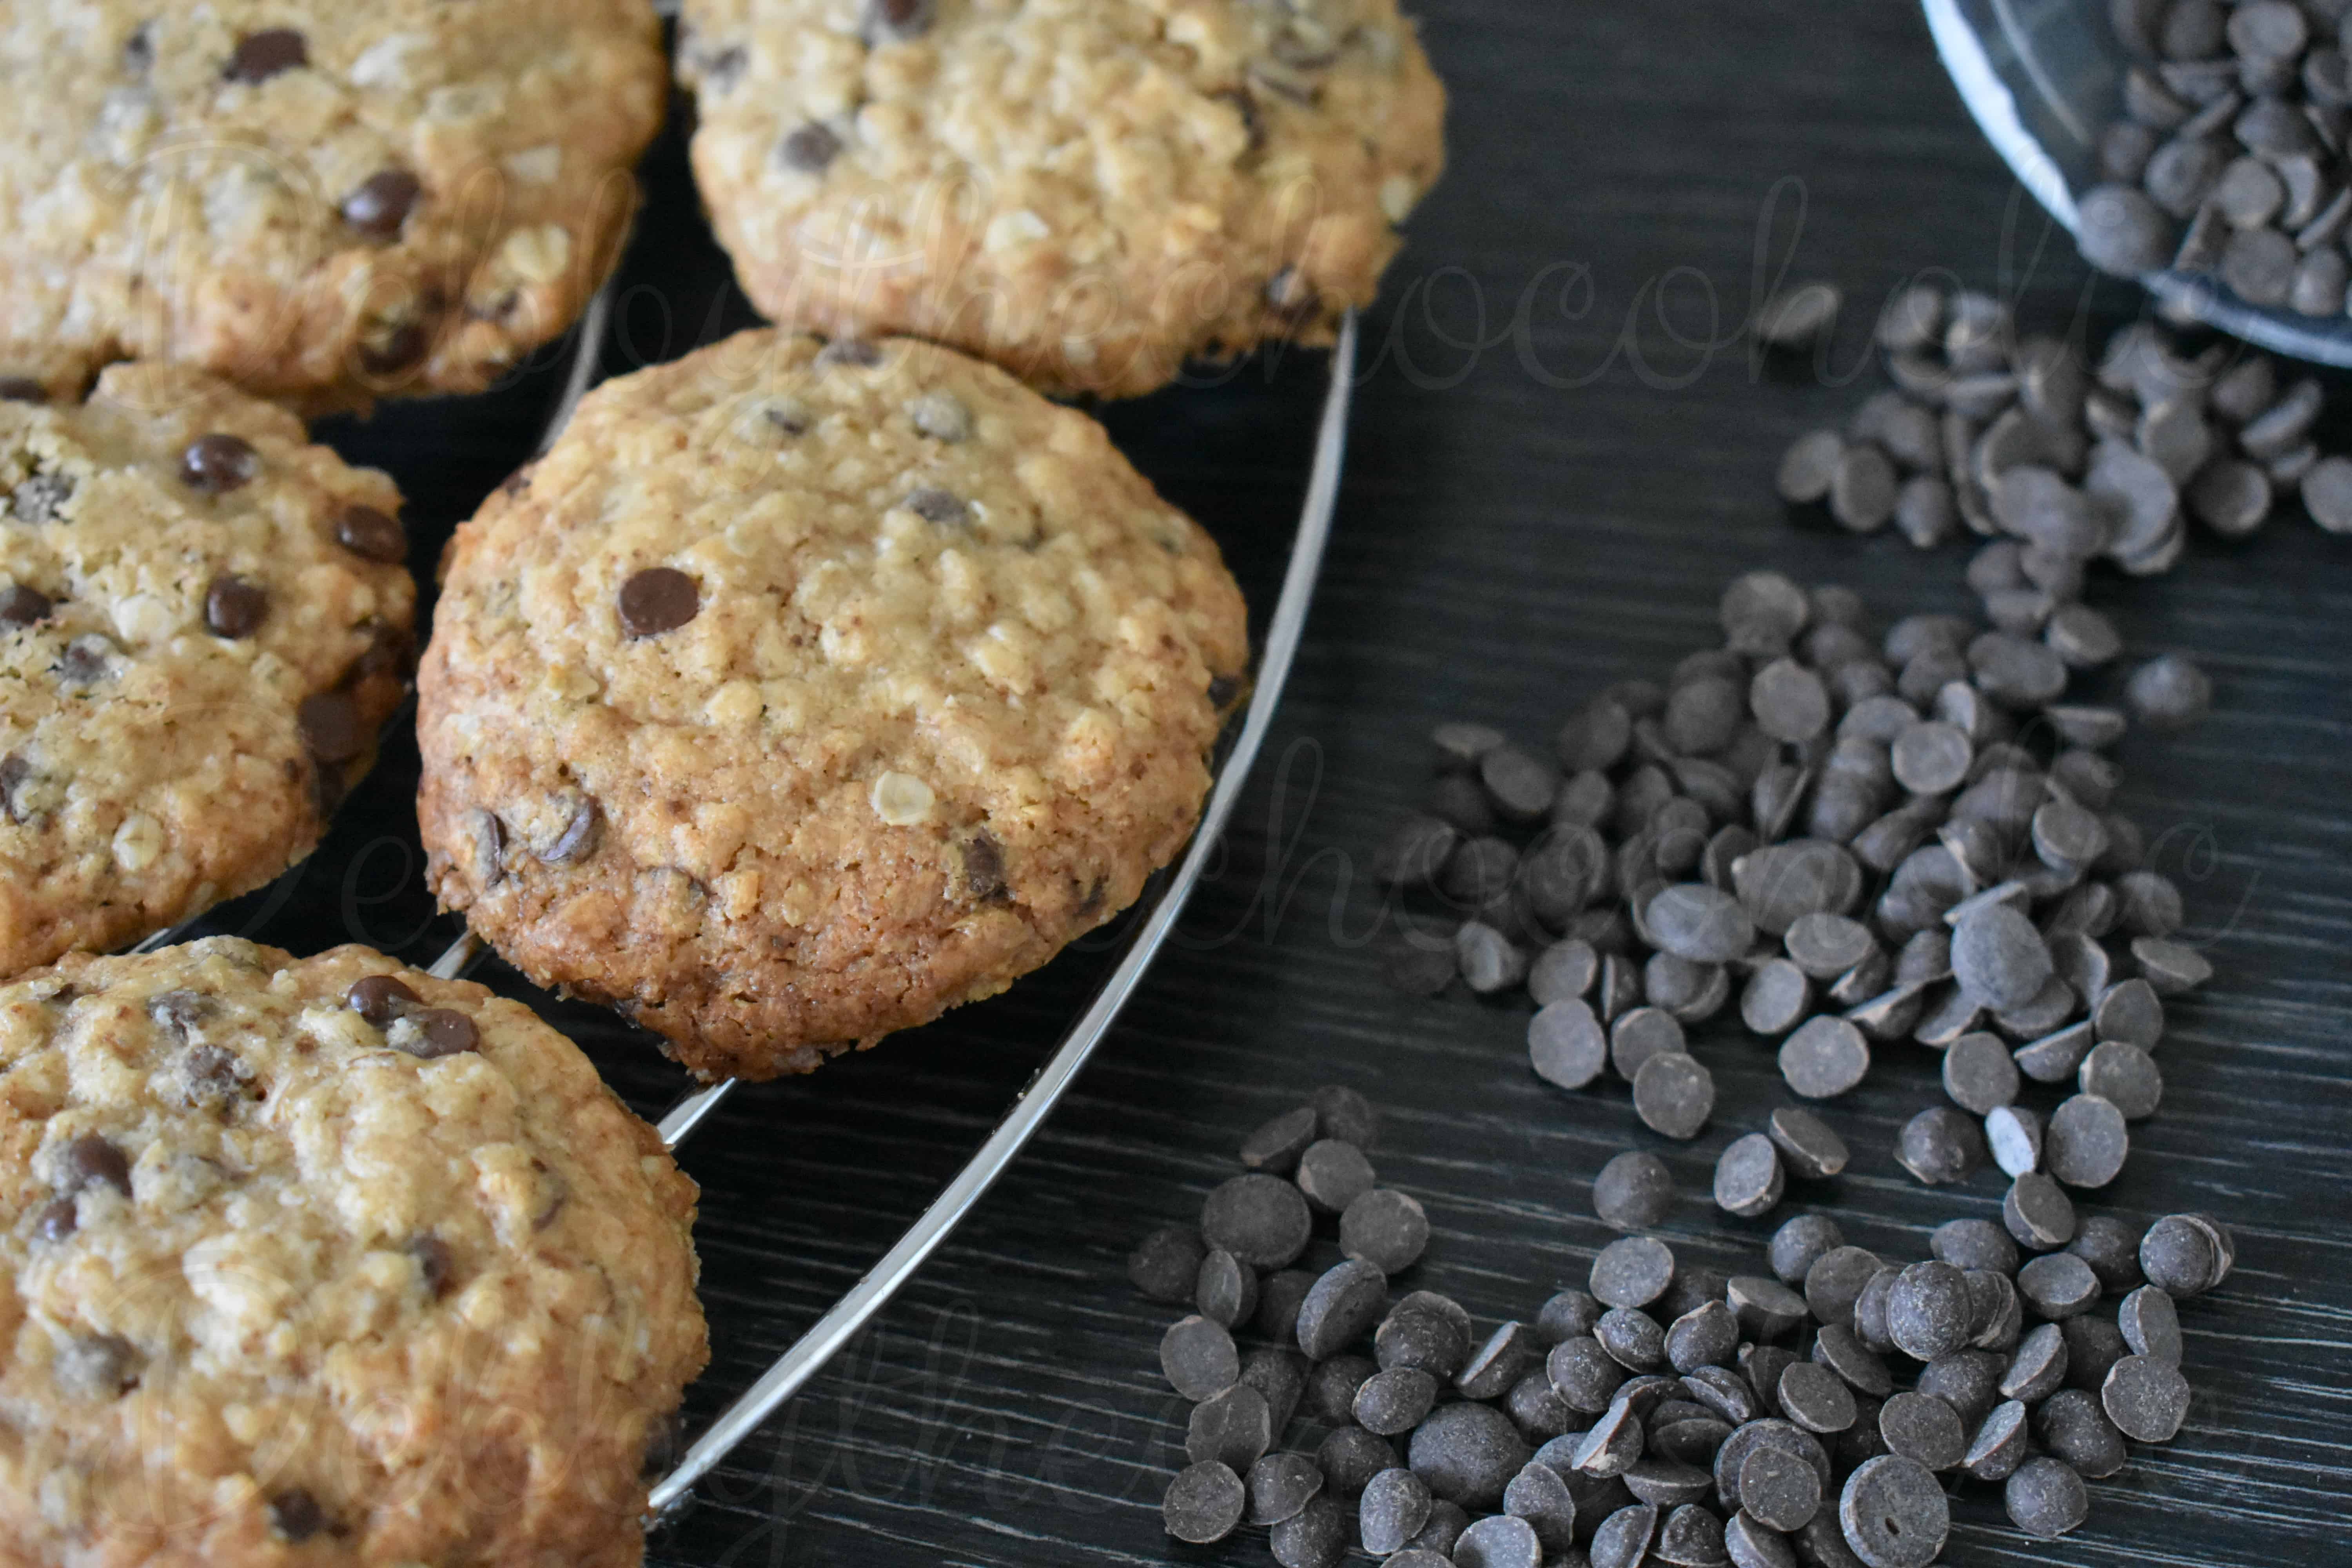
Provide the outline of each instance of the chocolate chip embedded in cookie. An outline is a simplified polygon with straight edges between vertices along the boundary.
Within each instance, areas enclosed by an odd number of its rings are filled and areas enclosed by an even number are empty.
[[[12,1352],[0,1370],[10,1441],[0,1472],[0,1561],[238,1568],[289,1563],[538,1563],[631,1568],[642,1559],[643,1465],[708,1352],[689,1234],[696,1194],[649,1128],[622,1107],[575,1048],[526,1009],[469,984],[436,980],[356,946],[306,960],[228,938],[134,957],[69,959],[0,988],[12,1092],[0,1099],[0,1273],[6,1283]],[[403,1031],[459,1047],[419,1052]]]
[[[309,444],[293,416],[193,371],[152,364],[110,368],[86,403],[0,401],[0,977],[76,949],[117,947],[270,879],[318,842],[329,813],[366,766],[378,729],[403,697],[414,603],[392,482]]]
[[[686,0],[677,73],[697,96],[695,175],[747,293],[772,320],[834,334],[910,332],[981,354],[1043,388],[1135,396],[1171,380],[1189,356],[1234,354],[1271,338],[1328,343],[1344,310],[1370,304],[1406,216],[1442,169],[1444,92],[1396,0],[1210,0],[1178,7],[1136,0],[1022,6],[950,0]]]
[[[790,1073],[998,990],[1128,904],[1191,834],[1210,782],[1206,756],[1248,665],[1242,598],[1207,534],[1160,500],[1090,420],[954,352],[905,339],[832,344],[761,330],[597,388],[525,486],[495,494],[456,537],[419,683],[420,816],[436,892],[535,981],[621,1005],[704,1075]]]
[[[0,9],[0,47],[17,87],[0,106],[0,397],[78,395],[102,365],[126,358],[180,361],[236,380],[249,390],[313,409],[362,405],[381,395],[480,391],[570,324],[609,268],[636,203],[632,165],[661,120],[666,88],[657,20],[647,0],[377,0],[370,5],[278,0],[258,11],[94,0]]]

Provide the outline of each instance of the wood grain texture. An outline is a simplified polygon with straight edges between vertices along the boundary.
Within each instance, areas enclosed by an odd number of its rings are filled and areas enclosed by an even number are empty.
[[[1831,0],[1603,6],[1428,0],[1423,35],[1454,90],[1453,172],[1422,211],[1368,337],[1352,458],[1328,574],[1289,698],[1220,864],[1124,1022],[1037,1142],[890,1312],[652,1544],[667,1565],[1266,1563],[1262,1531],[1203,1551],[1163,1537],[1157,1500],[1181,1455],[1182,1409],[1156,1376],[1156,1340],[1171,1315],[1126,1287],[1124,1252],[1150,1226],[1192,1217],[1244,1130],[1325,1080],[1353,1084],[1387,1110],[1379,1170],[1428,1205],[1434,1240],[1408,1282],[1453,1292],[1484,1321],[1528,1314],[1610,1237],[1589,1215],[1589,1177],[1620,1147],[1657,1148],[1684,1194],[1666,1231],[1685,1255],[1726,1269],[1756,1268],[1771,1222],[1726,1222],[1705,1199],[1714,1154],[1784,1099],[1769,1054],[1729,1022],[1695,1035],[1721,1090],[1715,1125],[1688,1146],[1642,1131],[1621,1090],[1561,1095],[1527,1070],[1523,1004],[1395,1000],[1379,983],[1381,911],[1359,868],[1423,784],[1426,730],[1448,717],[1488,720],[1535,743],[1600,684],[1664,668],[1708,638],[1722,582],[1755,565],[1860,587],[1881,616],[1966,605],[1958,549],[1929,555],[1783,518],[1769,478],[1789,438],[1849,410],[1871,386],[1864,330],[1891,288],[1937,269],[2014,299],[2030,323],[2102,331],[2135,302],[2087,277],[1974,134],[1909,8]],[[2352,1401],[2352,1221],[2346,1209],[2352,836],[2352,548],[2292,519],[2238,547],[2200,541],[2169,579],[2094,586],[2137,653],[2189,651],[2217,678],[2220,713],[2185,740],[2128,740],[2123,797],[2182,884],[2219,980],[2171,1013],[2165,1105],[2103,1205],[2137,1216],[2203,1207],[2238,1226],[2240,1269],[2221,1292],[2183,1309],[2196,1404],[2181,1439],[2094,1487],[2091,1522],[2054,1546],[2011,1531],[1989,1489],[1964,1490],[1948,1562],[2263,1565],[2328,1556],[2352,1490],[2340,1426]],[[705,1193],[699,1237],[718,1358],[688,1408],[707,1418],[859,1275],[967,1156],[1102,974],[1099,942],[997,999],[810,1079],[739,1094],[685,1153]],[[1302,355],[1105,413],[1125,447],[1222,541],[1261,612],[1271,600],[1300,488],[1321,362]],[[251,900],[215,922],[308,949],[354,938],[427,959],[451,934],[423,894],[409,810],[415,750],[398,742],[325,847],[273,908]],[[334,438],[400,477],[427,570],[453,521],[526,455],[556,376],[541,365],[491,399],[392,410]],[[1892,1049],[1864,1089],[1830,1110],[1857,1152],[1840,1182],[1797,1185],[1779,1214],[1828,1208],[1863,1245],[1908,1258],[1943,1218],[1998,1213],[1999,1176],[1928,1192],[1893,1164],[1895,1129],[1937,1095],[1931,1054]],[[665,358],[748,318],[701,232],[674,137],[659,149],[607,367]],[[1757,364],[1739,327],[1782,263],[1848,291],[1845,325],[1819,363]],[[538,997],[641,1110],[665,1105],[680,1076],[608,1015]]]

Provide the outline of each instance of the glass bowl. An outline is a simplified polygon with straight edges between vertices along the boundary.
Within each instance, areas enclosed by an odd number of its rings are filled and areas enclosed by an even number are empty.
[[[2130,58],[2111,28],[2103,0],[1922,0],[1940,58],[1971,115],[2023,185],[2071,234],[2079,226],[2074,194],[2098,183],[2096,142],[2103,127],[2120,115],[2124,74]],[[2213,278],[2162,269],[2139,279],[2169,318],[2199,321],[2271,352],[2333,366],[2352,368],[2352,317],[2316,317],[2247,304]]]

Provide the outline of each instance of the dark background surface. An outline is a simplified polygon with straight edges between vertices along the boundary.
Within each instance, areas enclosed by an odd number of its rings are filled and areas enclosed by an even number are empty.
[[[1709,644],[1722,584],[1759,565],[1861,588],[1885,622],[1916,608],[1966,609],[1962,546],[1930,554],[1782,515],[1769,477],[1785,443],[1874,390],[1865,328],[1892,288],[1938,270],[2015,300],[2028,326],[2102,333],[2136,303],[2087,279],[1966,121],[1912,9],[1854,4],[1523,6],[1425,0],[1423,36],[1454,91],[1450,174],[1422,208],[1368,331],[1339,522],[1304,653],[1222,859],[1121,1024],[1030,1152],[877,1326],[718,1476],[649,1554],[670,1564],[1269,1563],[1261,1531],[1200,1551],[1162,1535],[1157,1502],[1181,1454],[1181,1412],[1155,1370],[1166,1310],[1125,1284],[1124,1253],[1150,1226],[1192,1216],[1244,1131],[1327,1080],[1354,1085],[1385,1110],[1380,1173],[1427,1204],[1435,1239],[1404,1283],[1452,1292],[1485,1322],[1529,1314],[1611,1236],[1589,1216],[1590,1175],[1620,1147],[1656,1148],[1683,1193],[1666,1232],[1685,1257],[1753,1271],[1770,1223],[1727,1221],[1705,1198],[1715,1153],[1785,1097],[1768,1050],[1720,1020],[1693,1036],[1720,1086],[1716,1122],[1689,1146],[1646,1133],[1619,1088],[1563,1096],[1530,1076],[1522,1042],[1527,1005],[1397,998],[1380,981],[1381,913],[1358,869],[1425,784],[1425,732],[1444,718],[1480,718],[1536,743],[1598,687]],[[2185,739],[2129,738],[2122,796],[2188,893],[2193,934],[2221,970],[2212,987],[2171,1009],[2165,1104],[2101,1204],[2137,1217],[2202,1207],[2237,1226],[2238,1273],[2183,1312],[2196,1404],[2181,1438],[2093,1489],[2090,1523],[2054,1546],[2011,1531],[1990,1489],[1962,1491],[1949,1562],[2266,1564],[2336,1557],[2352,1484],[2342,1439],[2352,1394],[2352,1222],[2346,1215],[2347,848],[2352,848],[2352,548],[2292,516],[2239,547],[2200,539],[2170,578],[2094,583],[2137,655],[2185,650],[2216,677],[2219,713]],[[969,1154],[1099,979],[1116,929],[1003,996],[804,1080],[741,1092],[682,1154],[705,1191],[699,1237],[716,1359],[687,1406],[697,1428],[878,1257]],[[1272,602],[1303,479],[1324,357],[1302,353],[1105,413],[1139,466],[1216,533],[1262,616]],[[306,950],[361,939],[425,963],[453,934],[421,890],[411,816],[414,743],[401,738],[302,875],[213,921]],[[466,404],[394,408],[329,437],[399,478],[425,570],[454,521],[528,454],[561,370],[550,359],[503,393]],[[1894,1130],[1937,1095],[1930,1053],[1899,1047],[1832,1115],[1856,1152],[1843,1179],[1791,1191],[1885,1256],[1914,1258],[1941,1219],[1998,1214],[1999,1174],[1930,1192],[1893,1164]],[[666,358],[747,317],[700,231],[674,138],[656,153],[607,366]],[[1781,270],[1842,285],[1849,302],[1835,344],[1816,360],[1759,363],[1742,325]],[[535,996],[648,1114],[682,1088],[680,1074],[609,1015]],[[494,963],[478,976],[531,995]]]

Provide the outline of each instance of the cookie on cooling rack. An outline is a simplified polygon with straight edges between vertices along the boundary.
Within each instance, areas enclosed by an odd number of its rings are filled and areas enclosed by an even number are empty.
[[[436,893],[534,981],[619,1005],[705,1076],[791,1073],[1000,989],[1131,901],[1190,835],[1210,782],[1207,756],[1247,667],[1244,604],[1210,537],[1153,493],[1093,421],[959,353],[910,340],[820,342],[762,329],[608,384],[589,395],[556,447],[457,531],[420,679],[421,823]]]
[[[312,408],[361,405],[380,395],[480,391],[532,347],[562,332],[602,279],[635,204],[631,164],[661,121],[666,70],[648,0],[285,0],[272,5],[161,5],[142,0],[8,5],[0,17],[0,377],[73,397],[102,364],[128,357],[185,362]]]
[[[317,843],[331,808],[373,758],[377,730],[404,696],[415,598],[393,482],[310,444],[294,416],[193,371],[158,364],[111,367],[84,404],[0,401],[0,977],[47,962],[71,949],[117,947],[270,879]]]
[[[9,1354],[0,1364],[0,1560],[215,1568],[268,1563],[637,1563],[644,1457],[708,1353],[689,1235],[695,1188],[574,1047],[525,1008],[467,983],[437,981],[357,946],[305,960],[234,939],[212,939],[139,957],[72,957],[0,989],[0,1270]]]
[[[685,0],[678,73],[698,100],[692,162],[714,223],[749,296],[772,320],[829,332],[907,332],[957,345],[1049,390],[1137,395],[1171,380],[1189,356],[1235,353],[1271,338],[1328,343],[1345,308],[1368,304],[1399,241],[1395,229],[1441,172],[1444,92],[1396,0],[1094,0],[1085,5],[1015,5],[1007,0]]]

